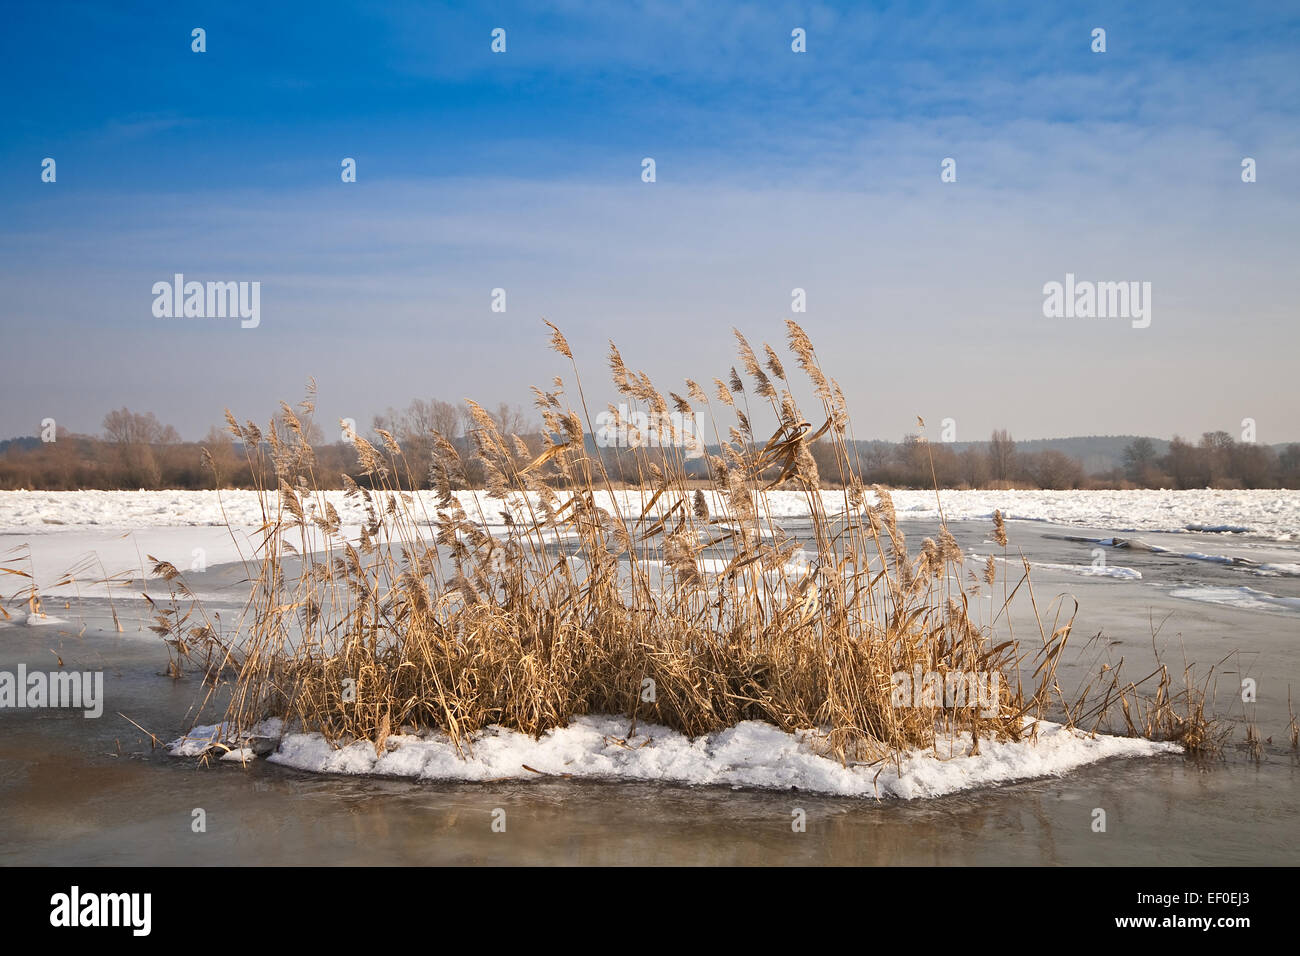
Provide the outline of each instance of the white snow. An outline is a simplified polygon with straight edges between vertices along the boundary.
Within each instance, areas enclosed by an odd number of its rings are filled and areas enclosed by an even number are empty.
[[[940,491],[944,515],[951,520],[989,520],[995,508],[1008,518],[1127,531],[1206,532],[1243,533],[1288,542],[1300,535],[1300,490],[1198,490],[1060,491]],[[90,491],[68,492],[0,491],[0,533],[56,531],[68,526],[138,529],[149,527],[216,526],[258,527],[264,519],[256,494],[251,491]],[[900,518],[933,519],[939,515],[934,491],[902,490],[891,492]],[[768,494],[773,519],[806,517],[809,513],[808,496],[802,492],[780,491]],[[469,515],[500,525],[505,505],[481,492],[459,492],[458,496]],[[360,498],[344,499],[342,492],[324,492],[345,524],[360,524],[365,514]],[[639,515],[651,496],[647,491],[614,492],[624,512]],[[821,492],[824,507],[831,513],[845,510],[844,492]],[[437,511],[432,493],[422,493],[415,508],[432,518]],[[710,494],[710,506],[714,514],[725,513],[724,501]],[[597,505],[611,507],[609,492],[597,492]],[[521,518],[524,511],[515,504],[509,509]]]
[[[30,548],[31,568],[41,595],[67,597],[139,596],[139,579],[150,577],[149,554],[175,563],[201,598],[208,598],[200,568],[235,562],[254,555],[263,514],[256,493],[246,491],[24,492],[0,491],[0,559],[13,560],[15,545]],[[1000,509],[1012,520],[1032,520],[1119,532],[1160,531],[1186,535],[1194,527],[1232,528],[1287,544],[1256,567],[1243,561],[1242,568],[1267,577],[1300,575],[1300,566],[1288,559],[1300,525],[1300,491],[946,491],[941,493],[944,515],[951,521],[990,522],[993,509]],[[468,514],[498,532],[504,527],[503,510],[526,518],[517,497],[508,504],[479,492],[460,492],[459,498]],[[773,521],[797,520],[809,516],[809,497],[802,492],[772,492],[767,499]],[[900,517],[933,520],[938,514],[933,492],[897,491],[892,494]],[[323,494],[338,509],[346,536],[354,537],[365,513],[357,498],[345,499],[340,491]],[[1065,564],[1043,567],[1075,574],[1137,580],[1141,574],[1132,568]],[[1177,551],[1157,545],[1143,545],[1155,553],[1228,565],[1238,560],[1202,550]],[[635,490],[615,493],[623,513],[639,517],[649,497]],[[822,492],[822,503],[831,514],[841,513],[846,504],[842,492]],[[416,500],[415,513],[436,517],[435,501],[427,492]],[[715,573],[723,566],[717,559],[703,558],[701,569]],[[725,515],[725,502],[714,497],[709,504],[714,515]],[[1090,537],[1096,544],[1114,544],[1114,537]],[[598,504],[611,507],[609,493],[599,493]],[[118,578],[115,587],[101,583],[107,575]],[[64,579],[71,568],[78,569],[74,580]],[[797,555],[793,572],[802,572]]]
[[[815,751],[816,734],[806,731],[790,735],[769,724],[751,720],[693,740],[665,727],[642,724],[631,737],[627,718],[587,715],[538,739],[496,726],[477,735],[467,756],[462,758],[445,734],[390,736],[381,755],[368,740],[337,748],[318,734],[289,733],[269,761],[309,772],[390,776],[436,781],[483,782],[556,776],[595,780],[652,781],[675,784],[790,789],[856,797],[931,798],[972,788],[1064,774],[1081,766],[1112,757],[1142,757],[1181,752],[1177,744],[1103,735],[1088,735],[1047,721],[1038,721],[1037,738],[1007,744],[982,739],[979,755],[971,755],[968,734],[944,741],[937,750],[912,751],[898,763],[846,766]],[[176,756],[195,756],[222,737],[221,725],[199,727],[168,745]],[[255,731],[261,736],[277,736],[282,729],[279,721],[268,721]]]
[[[67,624],[68,622],[62,618],[50,615],[43,612],[29,612],[24,619],[25,626],[36,626],[60,624]]]
[[[1071,541],[1097,544],[1123,551],[1146,552],[1167,557],[1206,562],[1233,567],[1246,572],[1264,576],[1300,576],[1300,564],[1292,562],[1262,562],[1245,554],[1230,555],[1173,549],[1137,538],[1130,539],[1065,536],[1048,535],[1048,537],[1060,537]],[[1284,545],[1280,549],[1273,546],[1274,553],[1294,553],[1294,547]],[[1246,549],[1253,553],[1260,553],[1255,549]]]
[[[36,528],[0,526],[0,562],[9,562],[26,573],[32,573],[41,596],[139,598],[140,580],[152,577],[149,555],[172,562],[185,575],[187,583],[202,597],[204,579],[199,569],[235,562],[253,555],[256,547],[254,529],[217,527],[180,525],[171,527],[147,525],[138,530],[111,529],[106,527],[66,525]],[[23,545],[30,557],[30,565],[14,549]]]
[[[1091,577],[1106,577],[1125,580],[1140,580],[1143,576],[1138,570],[1126,567],[1107,565],[1072,565],[1042,562],[1031,562],[1031,568],[1061,571]]]
[[[1172,588],[1169,592],[1171,596],[1248,610],[1274,610],[1300,612],[1300,598],[1279,596],[1257,589],[1243,586],[1234,587],[1189,586]]]
[[[1031,569],[1051,570],[1091,577],[1105,577],[1122,580],[1142,580],[1142,573],[1135,569],[1116,565],[1068,564],[1045,562],[1030,562]],[[1022,566],[1019,559],[1006,558],[999,554],[992,554],[995,561],[1013,568]],[[970,556],[974,562],[984,562],[990,555],[982,555],[972,550]]]

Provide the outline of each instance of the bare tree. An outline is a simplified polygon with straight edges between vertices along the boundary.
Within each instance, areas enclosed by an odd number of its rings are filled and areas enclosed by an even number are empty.
[[[965,449],[959,457],[959,473],[963,482],[973,488],[985,487],[990,478],[989,460],[979,447],[973,446]]]
[[[1034,456],[1030,466],[1032,476],[1040,488],[1051,490],[1065,490],[1078,487],[1083,481],[1083,468],[1078,460],[1056,450],[1048,449]]]
[[[173,426],[161,424],[152,412],[135,413],[124,407],[107,413],[103,422],[106,440],[116,447],[123,484],[156,489],[161,483],[161,471],[154,448],[180,443],[180,438]]]
[[[1157,457],[1155,447],[1149,438],[1139,437],[1125,447],[1123,454],[1124,469],[1128,478],[1136,483],[1145,483],[1148,473],[1155,463]]]
[[[396,439],[403,452],[409,470],[411,483],[420,486],[426,484],[433,453],[435,432],[452,441],[460,431],[461,412],[455,405],[436,399],[415,399],[406,408],[399,410],[390,407],[383,413],[374,417],[373,428],[386,430]]]
[[[1206,487],[1209,483],[1209,477],[1206,465],[1204,450],[1196,448],[1176,434],[1171,440],[1168,453],[1163,460],[1165,470],[1169,473],[1178,488]]]
[[[1006,429],[993,431],[990,441],[989,448],[990,469],[992,479],[998,481],[1009,481],[1014,477],[1016,445]]]
[[[1230,475],[1232,454],[1235,442],[1230,434],[1222,430],[1203,434],[1200,445],[1204,457],[1205,467],[1208,472],[1207,480],[1211,484]]]
[[[535,429],[531,428],[523,410],[517,405],[513,406],[500,402],[495,410],[486,410],[503,436],[516,435],[522,436]],[[471,426],[471,420],[466,409],[461,412],[467,429]]]
[[[152,412],[142,413],[135,413],[124,407],[108,413],[103,420],[103,424],[106,440],[120,446],[158,444],[169,440],[173,442],[180,440],[173,427],[162,424]]]

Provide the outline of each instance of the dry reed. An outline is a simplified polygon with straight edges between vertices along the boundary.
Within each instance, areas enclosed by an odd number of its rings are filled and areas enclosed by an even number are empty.
[[[381,430],[379,447],[355,437],[360,470],[344,494],[365,512],[360,532],[350,531],[313,478],[313,451],[305,438],[315,402],[284,408],[266,432],[227,413],[228,428],[248,452],[253,474],[274,473],[276,486],[258,487],[264,519],[245,614],[230,634],[175,601],[189,596],[174,566],[159,561],[153,570],[173,587],[173,603],[158,607],[156,628],[180,658],[195,659],[230,693],[226,719],[235,737],[271,714],[336,741],[368,739],[378,748],[403,726],[440,730],[465,749],[476,731],[495,723],[537,736],[586,713],[618,714],[694,736],[757,719],[789,731],[817,727],[825,753],[845,762],[885,760],[963,732],[973,740],[1021,738],[1028,718],[1054,713],[1090,731],[1117,705],[1132,731],[1196,744],[1207,723],[1198,697],[1171,697],[1167,673],[1138,715],[1138,687],[1112,676],[1096,706],[1065,701],[1055,675],[1075,619],[1060,607],[1049,628],[1035,612],[1039,633],[1028,651],[1011,632],[1009,604],[1028,583],[1028,571],[998,574],[992,557],[962,585],[963,554],[947,528],[910,551],[887,490],[864,487],[840,387],[824,372],[807,334],[791,320],[788,345],[815,398],[811,413],[798,407],[786,366],[769,345],[758,355],[738,332],[740,368],[717,380],[715,399],[693,381],[666,398],[611,345],[608,365],[626,406],[663,423],[675,412],[712,423],[720,450],[707,456],[707,490],[687,474],[685,446],[668,441],[632,449],[641,481],[636,491],[617,493],[592,443],[595,431],[569,343],[553,325],[550,346],[571,364],[577,401],[571,405],[562,378],[534,394],[544,426],[540,450],[500,431],[492,417],[471,402],[468,438],[486,477],[487,495],[465,497],[467,459],[449,436],[432,433],[433,463],[427,475],[413,475],[397,441]],[[895,674],[918,671],[941,675],[999,674],[997,701],[897,705]],[[775,520],[771,492],[779,487],[805,495],[811,527],[795,541]],[[837,491],[824,496],[817,461],[832,463]],[[1000,576],[999,604],[971,599]],[[997,513],[993,535],[1006,555],[1006,525]],[[489,534],[489,509],[502,511],[504,526]],[[774,423],[769,438],[754,435],[759,419]],[[813,457],[812,446],[820,441],[832,454]]]

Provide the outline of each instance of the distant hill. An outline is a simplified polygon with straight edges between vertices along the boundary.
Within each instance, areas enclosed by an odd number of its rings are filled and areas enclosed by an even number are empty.
[[[22,450],[30,450],[41,445],[41,440],[37,437],[28,436],[0,440],[0,455],[12,448]]]

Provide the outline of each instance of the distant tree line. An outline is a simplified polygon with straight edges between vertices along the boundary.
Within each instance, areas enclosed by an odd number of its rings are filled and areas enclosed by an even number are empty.
[[[1033,452],[1018,451],[1016,443],[1006,430],[993,431],[989,442],[969,444],[959,451],[942,442],[931,442],[919,435],[908,435],[899,443],[876,441],[858,443],[858,452],[866,480],[896,487],[1003,488],[1018,487],[1052,489],[1086,488],[1088,479],[1079,460],[1056,450]]]
[[[1197,488],[1207,487],[1231,489],[1236,488],[1300,487],[1300,444],[1290,443],[1280,452],[1268,445],[1237,441],[1226,431],[1205,432],[1196,444],[1177,436],[1172,439],[1166,454],[1157,455],[1150,439],[1138,438],[1126,447],[1120,475],[1135,486],[1146,487]]]
[[[1235,440],[1226,431],[1208,432],[1194,443],[1175,436],[1162,454],[1149,438],[1136,438],[1125,447],[1119,466],[1088,475],[1079,459],[1057,450],[1022,450],[1006,430],[997,430],[984,442],[955,447],[911,434],[901,442],[865,441],[853,443],[865,481],[899,487],[1079,489],[1083,488],[1300,488],[1300,443],[1281,448]],[[268,454],[250,455],[240,440],[225,427],[213,427],[201,442],[187,442],[154,415],[122,408],[105,415],[100,435],[75,434],[59,427],[52,442],[29,437],[0,442],[0,489],[78,490],[246,488],[272,483],[273,473]],[[373,418],[367,437],[380,448],[379,429],[390,433],[402,448],[405,460],[400,482],[406,487],[427,487],[438,433],[449,441],[464,460],[462,487],[480,487],[484,476],[472,453],[475,422],[467,407],[432,399],[416,400],[401,409],[390,408]],[[344,473],[360,481],[356,449],[338,430],[330,442],[318,422],[304,425],[315,454],[315,476],[320,487],[341,487]],[[544,446],[537,424],[519,407],[502,404],[485,412],[502,433],[521,436],[511,451],[521,465]],[[635,483],[639,480],[637,457],[622,448],[597,448],[588,437],[588,452],[601,458],[615,481]],[[831,448],[824,439],[811,447],[825,484],[834,485],[837,475]],[[707,475],[707,462],[698,458],[687,462],[688,470],[702,478]],[[651,457],[676,453],[652,448]]]
[[[994,431],[988,442],[968,445],[959,451],[943,443],[931,443],[913,434],[900,443],[859,442],[859,453],[867,479],[896,487],[998,488],[1025,488],[1059,490],[1079,488],[1300,488],[1300,444],[1291,444],[1279,451],[1268,445],[1236,441],[1224,431],[1205,433],[1195,445],[1176,435],[1162,455],[1149,438],[1137,437],[1124,448],[1120,466],[1087,473],[1079,459],[1057,450],[1023,451],[1005,430]]]
[[[123,408],[105,415],[100,435],[85,435],[58,427],[52,442],[29,437],[0,442],[0,489],[76,490],[81,489],[122,490],[244,488],[274,486],[274,470],[264,439],[260,451],[248,448],[228,427],[212,427],[201,442],[183,442],[173,427],[162,424],[152,412],[142,413]],[[482,482],[481,466],[473,459],[468,433],[473,427],[467,408],[444,402],[417,400],[401,411],[390,409],[374,418],[367,437],[382,448],[376,430],[385,429],[400,443],[405,459],[404,474],[397,477],[403,486],[426,486],[435,429],[449,439],[465,460],[465,477],[459,483],[472,487]],[[356,448],[336,426],[331,442],[318,422],[303,422],[304,436],[314,449],[314,471],[319,487],[341,487],[344,473],[359,480]],[[524,433],[536,428],[518,407],[503,405],[487,413],[504,433]],[[525,449],[540,449],[540,436],[524,437]],[[281,415],[275,420],[279,435],[288,435]]]

